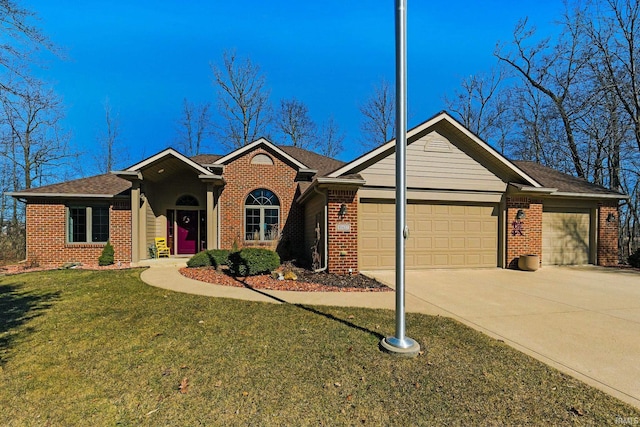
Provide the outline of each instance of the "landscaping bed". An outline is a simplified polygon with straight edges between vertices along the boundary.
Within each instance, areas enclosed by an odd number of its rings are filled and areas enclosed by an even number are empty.
[[[201,267],[199,268],[181,268],[180,273],[186,277],[196,280],[224,286],[247,287],[258,289],[313,292],[385,292],[394,290],[372,278],[360,274],[344,276],[325,272],[316,272],[296,267],[286,267],[295,273],[297,280],[278,280],[267,274],[244,277],[232,277],[226,269],[217,270],[211,267]]]

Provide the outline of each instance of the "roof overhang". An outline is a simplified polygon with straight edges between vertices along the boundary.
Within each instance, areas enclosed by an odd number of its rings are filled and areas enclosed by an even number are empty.
[[[556,188],[542,187],[536,187],[528,186],[517,183],[509,183],[510,187],[515,188],[517,193],[525,195],[548,195],[554,197],[588,199],[628,200],[629,196],[621,194],[611,193],[584,193],[560,191]]]
[[[112,199],[117,197],[119,195],[109,194],[99,194],[65,193],[48,193],[44,192],[40,193],[36,192],[7,192],[6,195],[19,199],[40,198],[46,197],[47,198],[56,198],[60,199],[65,198],[72,198],[76,199],[81,198],[88,199]]]
[[[216,184],[225,184],[225,181],[222,175],[207,175],[201,174],[197,177],[201,180],[205,182]]]
[[[201,174],[206,175],[215,175],[206,168],[190,159],[182,154],[171,148],[168,148],[128,168],[124,171],[115,171],[116,174],[120,173],[124,174],[134,172],[141,172],[141,170],[154,164],[164,158],[172,156],[180,160]],[[124,176],[121,176],[125,179],[129,179]]]
[[[520,192],[524,193],[547,194],[551,194],[557,192],[558,190],[557,188],[541,187],[530,186],[517,183],[509,183],[509,185],[516,188]]]
[[[318,177],[313,180],[311,185],[295,200],[299,203],[303,203],[307,199],[315,192],[320,189],[338,188],[343,189],[356,189],[362,187],[366,184],[365,180],[359,177],[348,178],[338,177],[340,178],[322,177]]]
[[[143,180],[142,172],[138,171],[131,171],[127,170],[125,171],[111,171],[111,173],[119,177],[120,178],[130,181],[141,180]]]

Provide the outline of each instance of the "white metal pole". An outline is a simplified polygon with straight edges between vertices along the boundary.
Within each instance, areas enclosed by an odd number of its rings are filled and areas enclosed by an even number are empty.
[[[396,0],[395,26],[396,30],[396,156],[396,258],[396,336],[384,338],[381,343],[383,349],[396,354],[413,356],[418,354],[420,347],[418,343],[412,339],[405,336],[406,331],[405,316],[405,247],[409,232],[406,222],[406,159],[407,137],[407,50],[406,46],[407,30],[407,19],[406,0]]]

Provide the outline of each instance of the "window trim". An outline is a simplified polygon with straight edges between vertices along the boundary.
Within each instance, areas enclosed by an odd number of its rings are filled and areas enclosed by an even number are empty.
[[[88,244],[103,245],[109,241],[111,228],[110,207],[109,205],[103,205],[69,204],[65,206],[65,226],[66,230],[65,235],[65,243],[72,245],[84,245]],[[105,208],[107,211],[107,240],[103,241],[93,241],[93,208]],[[85,231],[86,239],[83,241],[73,241],[73,232],[71,228],[71,209],[84,209],[86,218]]]
[[[245,242],[272,242],[278,239],[267,239],[265,234],[265,216],[266,210],[276,210],[277,214],[277,220],[278,232],[276,236],[281,232],[281,213],[279,197],[273,191],[263,188],[259,188],[254,190],[253,190],[245,197],[244,206],[244,216],[243,233]],[[247,222],[248,209],[259,210],[259,239],[247,239],[248,232],[247,230],[248,220]],[[247,202],[252,195],[257,191],[262,191],[260,190],[268,191],[273,194],[278,204],[247,204]],[[253,196],[256,201],[259,199]]]

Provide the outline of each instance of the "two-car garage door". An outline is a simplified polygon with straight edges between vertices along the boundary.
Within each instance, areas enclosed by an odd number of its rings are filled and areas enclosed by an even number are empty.
[[[498,265],[498,205],[432,204],[408,203],[407,208],[407,223],[410,233],[406,243],[406,267],[410,269],[433,268],[494,267]],[[389,203],[374,201],[369,202],[360,200],[359,209],[359,261],[361,270],[392,269],[395,265],[395,206],[393,202]]]

